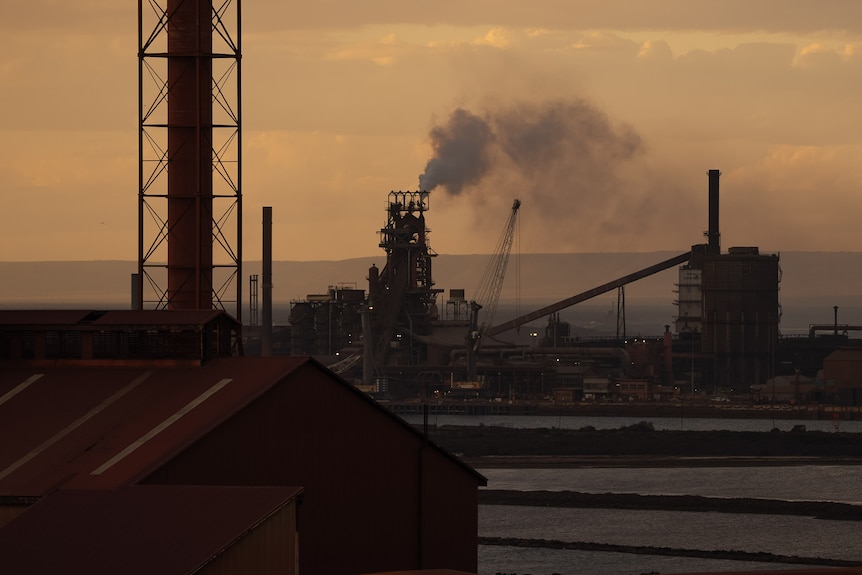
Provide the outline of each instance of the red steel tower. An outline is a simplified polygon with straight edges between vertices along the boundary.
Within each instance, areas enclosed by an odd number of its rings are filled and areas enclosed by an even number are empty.
[[[139,0],[139,241],[137,307],[163,309],[224,309],[241,321],[241,181],[240,0],[222,0],[215,6],[211,0]]]

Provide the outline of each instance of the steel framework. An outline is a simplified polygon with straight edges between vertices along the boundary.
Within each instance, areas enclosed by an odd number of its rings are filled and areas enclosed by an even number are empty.
[[[138,270],[137,309],[222,309],[241,321],[242,302],[241,85],[240,0],[139,0],[139,133]]]

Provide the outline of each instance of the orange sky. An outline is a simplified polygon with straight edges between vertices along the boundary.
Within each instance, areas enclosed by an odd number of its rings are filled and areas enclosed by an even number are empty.
[[[564,252],[684,250],[704,240],[708,168],[722,169],[721,246],[756,245],[767,251],[823,250],[856,252],[862,240],[861,106],[862,60],[862,3],[857,0],[534,0],[436,0],[430,3],[389,0],[260,0],[243,4],[243,66],[245,259],[259,259],[261,206],[274,207],[274,258],[284,260],[340,259],[379,254],[377,231],[384,225],[388,191],[414,188],[435,151],[428,133],[460,108],[489,123],[494,139],[486,171],[454,197],[441,187],[433,191],[428,221],[432,246],[439,254],[492,252],[514,197],[521,198],[520,252]],[[0,229],[0,261],[137,259],[137,5],[116,0],[32,0],[7,7],[0,25],[0,175],[4,204]],[[556,139],[523,139],[517,155],[510,148],[513,125],[529,135],[553,134]],[[637,144],[620,152],[621,140]]]

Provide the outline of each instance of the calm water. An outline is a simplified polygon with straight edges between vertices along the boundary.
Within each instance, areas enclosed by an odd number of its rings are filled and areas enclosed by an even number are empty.
[[[807,517],[763,515],[601,509],[574,509],[515,506],[480,506],[479,531],[481,536],[527,538],[705,550],[732,550],[862,561],[862,522],[829,521]],[[636,493],[648,495],[696,495],[714,497],[747,497],[796,501],[814,500],[862,504],[862,466],[781,466],[777,467],[619,468],[537,469],[478,469],[488,480],[488,489],[579,491],[597,493]],[[512,573],[538,575],[562,574],[629,575],[648,573],[716,572],[735,570],[795,570],[811,566],[614,553],[492,546],[479,546],[479,574]],[[660,429],[769,431],[774,427],[788,431],[795,425],[805,425],[807,430],[834,431],[833,422],[800,420],[700,419],[557,416],[430,416],[431,425],[479,425],[524,428],[582,428],[613,429],[647,420]],[[862,422],[840,422],[840,432],[862,433]],[[422,424],[421,414],[404,417],[409,423]]]
[[[806,500],[840,502],[862,505],[862,466],[808,466],[657,468],[622,469],[618,468],[529,469],[479,469],[488,480],[488,489],[519,490],[578,491],[590,493],[635,493],[645,495],[694,495],[724,498],[744,497],[800,501]]]
[[[525,429],[538,428],[577,429],[589,426],[599,429],[615,429],[645,421],[652,422],[656,430],[679,430],[700,431],[719,430],[742,431],[770,431],[774,428],[789,432],[795,425],[804,425],[808,431],[820,431],[831,432],[837,430],[833,421],[821,420],[789,420],[768,418],[760,419],[641,417],[542,416],[516,415],[429,415],[429,424],[439,426],[494,426]],[[837,428],[839,432],[862,433],[862,421],[840,421]],[[400,416],[413,425],[420,425],[424,422],[422,414],[407,414]]]
[[[575,509],[516,506],[480,506],[478,527],[482,536],[545,539],[706,550],[730,550],[862,561],[862,522],[831,521],[795,516],[601,509]],[[606,493],[689,494],[715,497],[756,497],[787,500],[821,500],[862,504],[862,466],[800,466],[796,467],[624,469],[614,468],[558,469],[479,469],[489,479],[488,489],[547,490],[571,490]],[[744,562],[614,553],[480,546],[480,574],[513,573],[538,575],[569,574],[626,575],[652,572],[665,573],[804,568],[789,564]]]

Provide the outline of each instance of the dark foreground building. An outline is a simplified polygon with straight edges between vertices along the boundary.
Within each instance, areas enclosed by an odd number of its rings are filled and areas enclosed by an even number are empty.
[[[440,568],[477,571],[478,487],[485,484],[484,477],[428,441],[423,435],[310,358],[220,357],[211,345],[198,346],[214,359],[204,361],[201,355],[148,361],[140,358],[72,359],[76,352],[67,348],[67,358],[27,357],[28,341],[52,341],[73,330],[51,322],[51,334],[39,333],[38,326],[4,322],[0,311],[1,341],[13,342],[0,357],[0,524],[0,540],[26,518],[33,502],[49,502],[57,490],[113,490],[139,486],[190,486],[291,487],[302,491],[296,511],[297,537],[282,544],[298,546],[299,573],[355,574],[403,569]],[[179,341],[204,341],[222,336],[202,327],[217,325],[209,312],[202,312],[199,325],[182,312],[187,322],[172,335]],[[138,523],[156,521],[157,506],[141,506],[115,528],[119,533]],[[65,338],[75,341],[105,338],[97,334]]]

